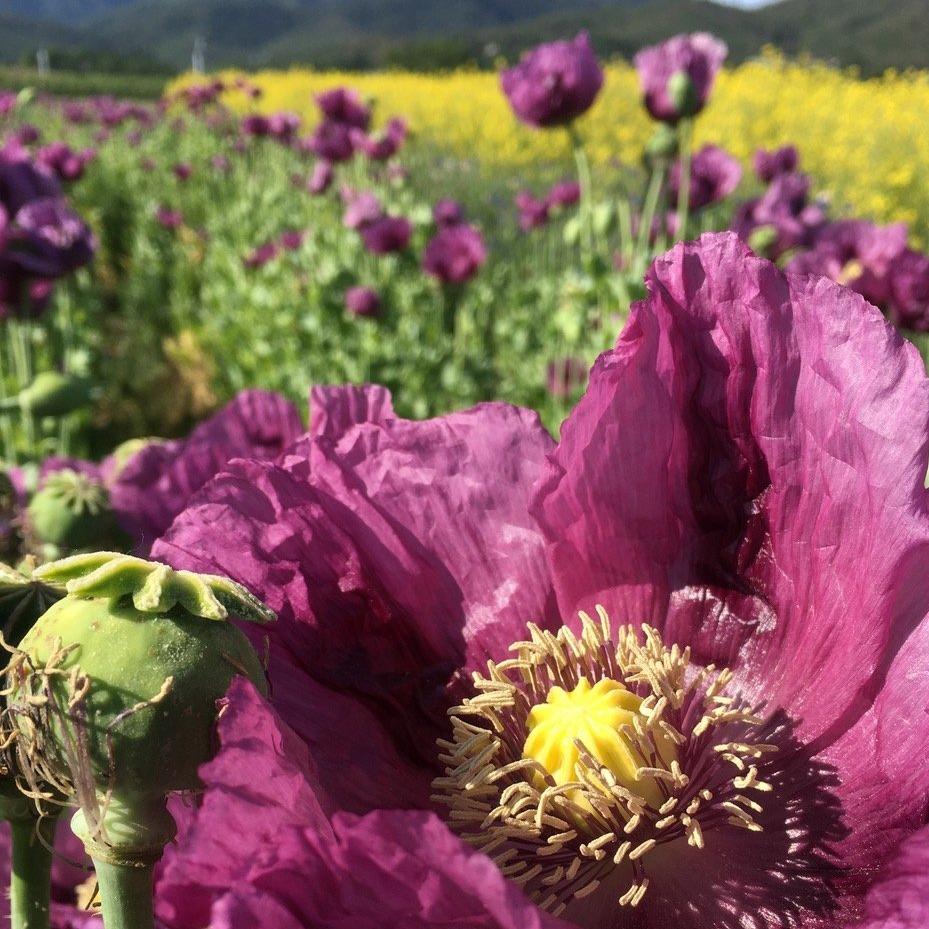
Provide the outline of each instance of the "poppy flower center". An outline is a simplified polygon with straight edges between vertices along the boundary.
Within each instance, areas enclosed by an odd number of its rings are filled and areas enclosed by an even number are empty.
[[[527,719],[528,734],[524,747],[524,756],[537,760],[559,786],[573,783],[583,745],[593,759],[612,773],[618,783],[643,799],[656,810],[664,799],[656,778],[648,775],[637,777],[643,761],[637,750],[638,744],[634,731],[636,716],[640,717],[640,723],[647,721],[648,715],[641,710],[643,700],[620,683],[607,677],[593,684],[583,677],[571,691],[556,685],[550,689],[544,702],[533,707]],[[663,733],[655,744],[660,758],[655,761],[666,769],[677,757],[675,743]],[[582,791],[576,790],[569,795],[577,804],[593,812]]]
[[[729,670],[692,665],[690,649],[666,645],[655,628],[622,626],[613,634],[607,613],[598,606],[596,621],[582,612],[580,636],[563,626],[556,634],[530,624],[528,640],[510,646],[516,657],[488,665],[488,674],[474,673],[475,694],[450,710],[452,737],[438,742],[445,775],[434,780],[435,800],[448,807],[448,821],[464,840],[484,852],[540,906],[558,916],[595,893],[611,894],[617,906],[638,906],[649,888],[649,853],[678,841],[703,850],[708,832],[726,829],[760,832],[761,798],[773,788],[764,778],[764,758],[778,748],[761,740],[758,711],[726,692],[733,678]]]

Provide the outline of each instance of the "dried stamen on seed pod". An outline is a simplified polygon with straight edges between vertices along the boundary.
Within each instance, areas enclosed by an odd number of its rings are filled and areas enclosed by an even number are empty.
[[[702,850],[708,830],[733,827],[758,832],[762,795],[772,787],[759,778],[759,760],[777,747],[754,739],[762,722],[756,711],[725,691],[732,678],[729,670],[692,666],[690,649],[664,643],[655,628],[622,626],[613,634],[607,613],[598,606],[597,621],[582,612],[580,636],[563,626],[556,634],[530,624],[528,639],[510,646],[516,657],[499,663],[489,662],[487,675],[474,674],[475,695],[450,710],[452,738],[438,742],[445,775],[434,780],[435,800],[448,807],[448,823],[471,845],[491,856],[503,873],[521,885],[540,906],[558,916],[573,902],[618,886],[617,905],[637,907],[649,888],[648,856],[656,847],[677,840]]]

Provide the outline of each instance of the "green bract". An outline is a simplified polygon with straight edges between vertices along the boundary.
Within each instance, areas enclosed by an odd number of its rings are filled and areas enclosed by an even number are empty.
[[[49,609],[20,643],[21,659],[11,665],[11,710],[20,723],[20,756],[40,759],[39,765],[82,807],[71,824],[95,859],[118,863],[157,858],[175,828],[164,807],[167,793],[199,788],[198,768],[213,755],[217,705],[236,674],[245,675],[264,693],[264,671],[244,634],[227,620],[230,613],[255,622],[271,622],[275,615],[243,588],[225,578],[190,573],[129,556],[106,552],[72,557],[41,567],[34,576],[66,587],[67,596]],[[48,697],[37,723],[35,705]]]

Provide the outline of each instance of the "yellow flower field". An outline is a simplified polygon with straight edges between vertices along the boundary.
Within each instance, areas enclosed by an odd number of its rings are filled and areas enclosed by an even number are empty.
[[[881,222],[906,220],[921,241],[929,238],[929,72],[890,73],[869,81],[820,63],[789,61],[770,51],[757,60],[723,72],[711,103],[699,121],[696,140],[719,142],[748,163],[754,149],[793,142],[800,146],[803,167],[815,177],[819,191],[833,200],[837,207]],[[447,150],[481,159],[487,165],[521,166],[565,156],[569,150],[563,133],[535,132],[517,123],[500,91],[497,74],[464,70],[446,74],[319,72],[295,69],[287,71],[264,71],[248,76],[265,92],[257,105],[261,111],[293,110],[314,123],[318,117],[311,95],[336,84],[349,84],[377,101],[380,119],[396,114],[406,116],[417,135]],[[637,159],[652,127],[640,104],[636,74],[630,64],[618,61],[608,65],[604,91],[580,125],[595,160],[604,165],[617,158],[626,161]],[[257,106],[237,90],[226,95],[226,103],[239,112]],[[178,79],[168,91],[196,81],[198,76],[188,75]]]

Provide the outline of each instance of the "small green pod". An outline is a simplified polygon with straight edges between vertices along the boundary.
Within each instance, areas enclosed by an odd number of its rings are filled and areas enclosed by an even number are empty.
[[[50,474],[44,484],[32,497],[26,510],[30,529],[37,540],[64,550],[74,550],[111,543],[118,529],[106,489],[87,475],[68,469]]]

